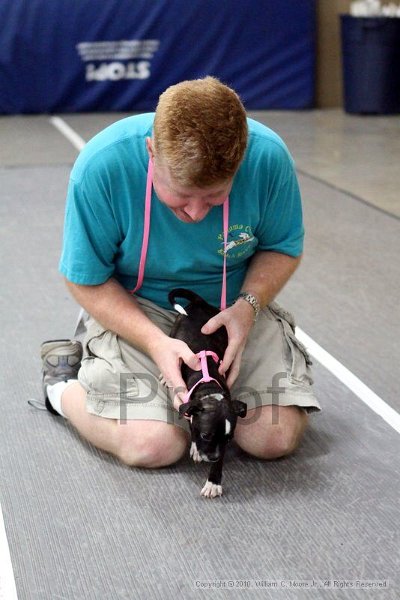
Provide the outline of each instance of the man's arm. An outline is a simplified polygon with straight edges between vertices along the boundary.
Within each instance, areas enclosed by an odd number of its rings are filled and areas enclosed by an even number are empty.
[[[171,338],[167,335],[146,316],[133,296],[114,279],[110,279],[102,284],[93,286],[85,285],[78,285],[66,280],[67,287],[77,302],[96,320],[106,328],[114,332],[132,345],[148,355],[157,365],[166,382],[175,390],[186,390],[181,374],[180,367],[182,360],[193,369],[199,368],[199,361],[195,355],[184,342]],[[175,402],[176,409],[180,402]]]
[[[294,257],[270,251],[258,251],[252,258],[241,290],[253,294],[258,300],[261,307],[265,307],[273,300],[295,271],[301,261],[301,257]],[[220,372],[225,373],[230,369],[227,381],[229,386],[233,385],[239,373],[241,357],[249,334],[254,321],[254,308],[245,300],[241,298],[234,304],[211,319],[201,330],[205,333],[212,333],[223,325],[227,328],[229,343],[222,363],[220,367]]]
[[[262,308],[268,305],[277,295],[293,274],[299,265],[301,257],[293,257],[279,253],[267,251],[259,251],[253,256],[242,287],[242,291],[246,291],[256,296]],[[247,302],[244,300],[240,299],[238,303]]]
[[[145,353],[150,355],[152,342],[156,344],[166,336],[143,312],[135,299],[114,279],[110,279],[101,285],[79,285],[66,280],[67,287],[77,302],[92,316],[107,329],[111,330]]]

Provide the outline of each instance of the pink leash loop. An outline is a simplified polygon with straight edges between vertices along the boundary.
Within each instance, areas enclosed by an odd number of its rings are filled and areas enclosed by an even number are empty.
[[[217,364],[220,362],[217,354],[211,351],[202,350],[195,355],[200,359],[201,363],[202,377],[185,395],[183,399],[183,403],[187,403],[189,400],[192,393],[197,386],[202,383],[207,383],[211,381],[216,381],[220,387],[222,387],[220,383],[214,378],[209,375],[207,360],[207,356],[211,356]]]
[[[144,223],[143,236],[140,260],[139,265],[138,279],[135,288],[129,292],[133,295],[137,290],[141,288],[143,281],[148,248],[150,228],[151,203],[153,176],[153,163],[150,157],[148,165],[145,200]],[[224,247],[223,271],[220,310],[226,309],[227,284],[226,281],[226,266],[227,244],[229,220],[229,197],[227,197],[223,204],[223,225]],[[216,381],[221,388],[223,386],[214,378],[210,377],[208,369],[207,356],[211,356],[217,364],[220,362],[217,354],[211,351],[203,350],[197,354],[201,361],[202,377],[191,389],[184,397],[184,403],[188,402],[193,391],[200,383],[206,383],[212,381]]]
[[[142,245],[139,267],[138,278],[137,283],[134,289],[129,292],[133,295],[137,290],[141,288],[143,282],[148,246],[150,227],[151,202],[153,173],[153,162],[151,158],[149,158],[146,187],[145,206],[144,217],[144,225]]]
[[[151,203],[153,176],[153,162],[150,157],[148,165],[145,201],[144,220],[144,224],[142,244],[137,283],[135,288],[129,292],[133,294],[141,288],[143,281],[148,248],[150,228]],[[226,275],[227,240],[228,236],[229,218],[229,197],[227,197],[223,204],[223,222],[224,250],[222,283],[220,309],[222,310],[226,309],[227,286]]]

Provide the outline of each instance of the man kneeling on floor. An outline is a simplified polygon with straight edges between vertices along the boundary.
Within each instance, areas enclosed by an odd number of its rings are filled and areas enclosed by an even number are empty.
[[[227,306],[205,324],[202,333],[211,333],[224,325],[228,334],[228,346],[219,368],[234,398],[247,403],[247,416],[237,424],[234,439],[242,449],[258,458],[271,459],[287,455],[297,447],[307,424],[307,413],[320,407],[313,393],[308,355],[294,334],[294,319],[273,300],[297,268],[302,253],[303,235],[301,200],[292,158],[282,140],[273,131],[248,117],[237,94],[212,76],[173,85],[160,96],[156,112],[121,119],[95,136],[84,148],[73,167],[69,184],[60,270],[73,297],[87,312],[85,340],[55,340],[42,344],[44,394],[48,410],[67,418],[85,439],[131,466],[155,468],[173,464],[185,454],[190,439],[187,419],[179,419],[178,409],[186,391],[181,372],[182,363],[199,370],[199,359],[183,341],[168,337],[176,315],[168,304],[168,292],[174,288],[188,288],[216,307],[220,302],[223,262],[226,255]],[[160,385],[160,376],[168,386]]]

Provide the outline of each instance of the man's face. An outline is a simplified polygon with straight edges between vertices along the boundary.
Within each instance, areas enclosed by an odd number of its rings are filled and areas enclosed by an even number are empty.
[[[169,171],[168,166],[162,162],[154,160],[153,183],[154,189],[160,201],[166,205],[175,215],[180,220],[187,223],[195,223],[204,219],[211,209],[215,206],[221,205],[228,196],[232,188],[233,180],[224,181],[204,188],[190,187],[185,187],[175,182]]]

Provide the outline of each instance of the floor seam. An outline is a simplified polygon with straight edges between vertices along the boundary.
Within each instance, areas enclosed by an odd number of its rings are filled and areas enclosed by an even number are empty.
[[[303,176],[307,177],[324,185],[334,190],[344,194],[368,207],[376,210],[382,214],[395,219],[395,220],[400,221],[400,216],[397,215],[376,205],[353,193],[347,190],[329,182],[306,171],[297,167],[296,171]]]

